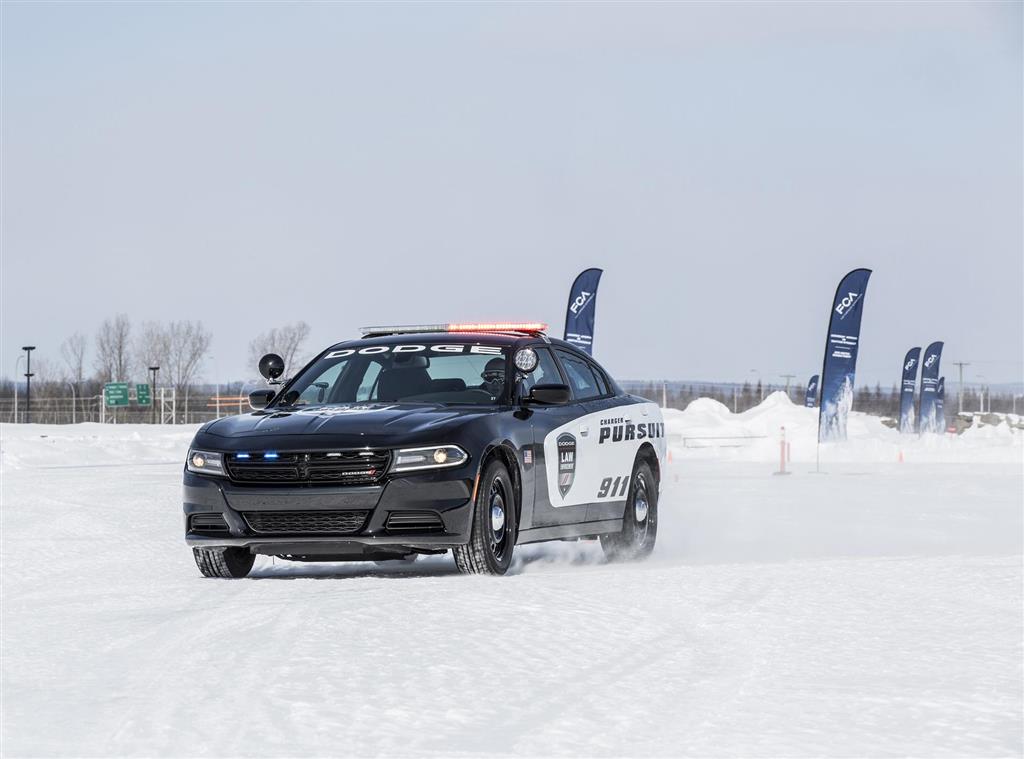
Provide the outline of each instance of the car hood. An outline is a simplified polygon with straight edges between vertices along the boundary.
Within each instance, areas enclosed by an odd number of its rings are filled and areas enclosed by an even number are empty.
[[[455,407],[418,403],[358,403],[350,404],[309,406],[298,409],[269,409],[265,411],[222,418],[202,429],[201,434],[247,441],[251,445],[252,438],[319,435],[335,437],[330,444],[362,445],[386,445],[396,441],[400,443],[422,436],[429,436],[462,424],[470,419],[495,412],[495,407]]]

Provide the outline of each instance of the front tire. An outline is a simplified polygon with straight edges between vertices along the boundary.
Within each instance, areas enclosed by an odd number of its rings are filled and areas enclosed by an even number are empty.
[[[246,549],[235,547],[207,548],[203,547],[193,547],[193,553],[196,564],[203,576],[208,577],[231,578],[243,578],[247,576],[254,564],[255,556]]]
[[[657,531],[657,501],[658,497],[657,484],[650,467],[645,461],[638,460],[635,464],[629,493],[624,512],[621,532],[601,536],[601,545],[608,561],[627,561],[644,559],[652,553],[656,541]]]
[[[458,570],[465,574],[504,575],[511,564],[516,538],[516,526],[517,522],[515,494],[511,478],[504,464],[494,459],[486,468],[479,482],[469,543],[463,546],[456,546],[453,552]]]

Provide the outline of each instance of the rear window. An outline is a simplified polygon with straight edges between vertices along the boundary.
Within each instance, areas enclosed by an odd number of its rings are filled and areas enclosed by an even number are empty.
[[[588,362],[568,352],[560,350],[556,352],[567,375],[569,384],[576,400],[585,400],[605,395],[606,391],[602,389],[603,383],[600,384]]]

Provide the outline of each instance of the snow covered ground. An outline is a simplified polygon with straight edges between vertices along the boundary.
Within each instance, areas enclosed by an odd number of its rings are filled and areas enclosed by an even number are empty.
[[[815,470],[814,414],[776,397],[737,417],[706,399],[668,418],[674,459],[662,494],[660,544],[653,560],[633,566],[606,565],[592,542],[521,548],[514,574],[498,579],[458,577],[448,556],[392,569],[363,565],[260,563],[251,580],[202,580],[181,538],[180,471],[191,427],[2,425],[2,751],[4,756],[306,756],[369,755],[1021,756],[1022,750],[1022,513],[1024,505],[1024,448],[1011,430],[971,430],[961,437],[906,441],[869,417],[854,416],[850,444],[823,448]],[[776,477],[779,427],[786,425],[795,474]]]

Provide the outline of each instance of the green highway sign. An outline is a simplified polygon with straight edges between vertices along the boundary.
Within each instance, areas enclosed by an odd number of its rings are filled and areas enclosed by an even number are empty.
[[[147,406],[151,405],[152,401],[149,384],[140,383],[135,385],[136,391],[136,401],[139,406]]]
[[[110,407],[129,406],[129,388],[128,383],[106,383],[103,390],[104,402],[106,406]]]

